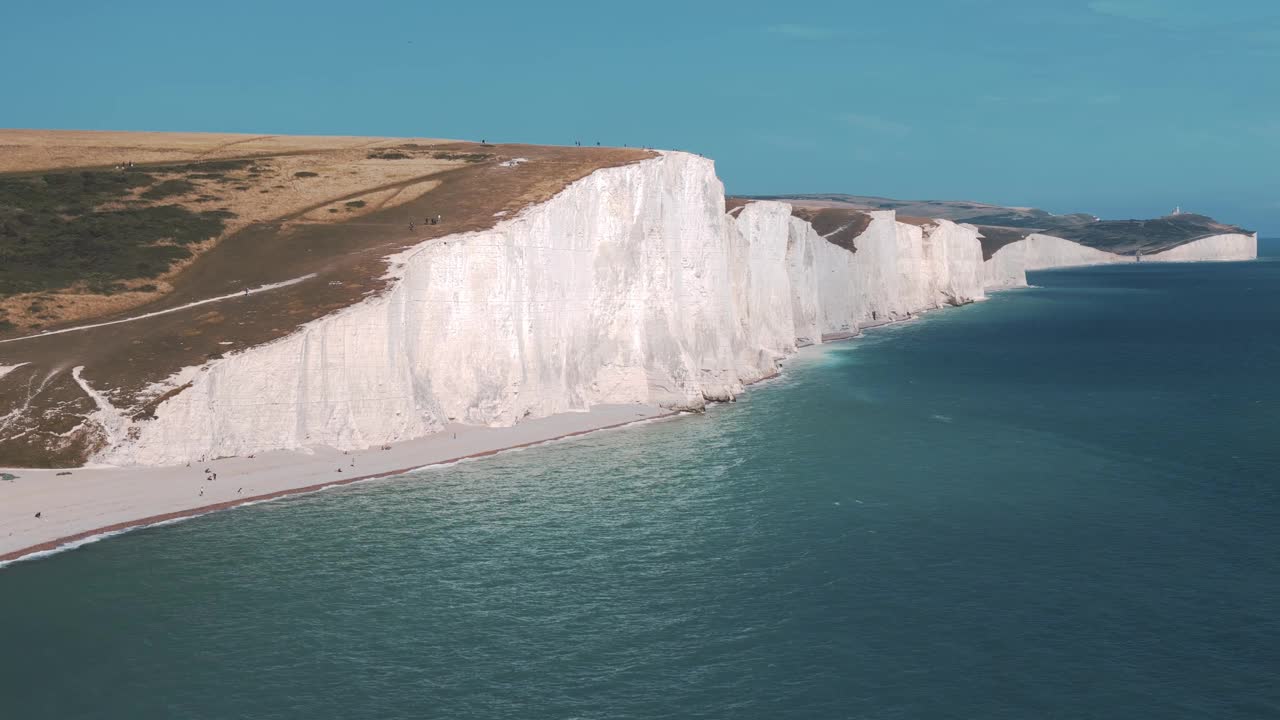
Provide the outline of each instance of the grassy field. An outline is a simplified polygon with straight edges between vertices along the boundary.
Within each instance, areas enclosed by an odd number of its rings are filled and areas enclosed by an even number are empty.
[[[196,211],[159,201],[188,193],[196,187],[184,179],[157,180],[154,174],[138,171],[88,170],[5,177],[0,177],[0,297],[64,288],[80,282],[91,292],[107,294],[124,289],[121,281],[155,278],[192,254],[186,246],[219,236],[232,213],[225,210]]]
[[[424,140],[408,143],[402,139],[302,137],[0,130],[0,324],[0,333],[42,329],[128,310],[163,299],[184,283],[178,277],[196,259],[230,237],[258,224],[333,222],[352,219],[413,200],[439,184],[431,177],[474,162],[471,158],[452,159],[459,146]]]

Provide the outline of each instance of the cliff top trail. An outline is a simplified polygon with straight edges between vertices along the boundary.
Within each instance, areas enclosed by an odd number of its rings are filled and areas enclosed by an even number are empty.
[[[354,303],[385,286],[386,257],[425,240],[488,227],[597,170],[642,160],[652,153],[634,149],[488,144],[429,139],[202,134],[0,130],[0,457],[3,465],[65,466],[83,463],[97,441],[84,419],[98,408],[89,388],[107,389],[112,404],[145,417],[160,398],[143,406],[135,402],[140,391],[177,371],[229,352],[280,338],[304,323]]]
[[[1192,213],[1177,213],[1149,220],[1101,220],[1092,215],[1080,213],[1057,215],[1036,208],[1008,207],[969,201],[916,201],[841,194],[761,195],[734,199],[741,202],[751,199],[778,200],[791,203],[797,215],[811,221],[814,214],[824,213],[836,217],[854,218],[859,213],[877,210],[895,210],[901,220],[910,222],[932,218],[940,218],[977,226],[981,232],[984,257],[988,259],[1000,248],[1035,233],[1047,234],[1101,250],[1122,255],[1153,254],[1214,235],[1251,232],[1239,227],[1218,222],[1206,216]]]

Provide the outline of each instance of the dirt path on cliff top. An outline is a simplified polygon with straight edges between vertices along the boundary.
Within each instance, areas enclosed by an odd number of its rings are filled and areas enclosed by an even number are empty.
[[[82,366],[81,378],[95,391],[104,393],[115,406],[144,417],[155,407],[139,404],[138,392],[179,370],[228,353],[281,338],[305,323],[352,304],[385,287],[386,256],[424,241],[456,233],[486,229],[533,203],[545,201],[571,183],[599,169],[637,162],[654,154],[635,149],[456,144],[433,145],[433,150],[486,154],[487,159],[430,176],[440,184],[419,197],[392,208],[371,212],[349,223],[307,223],[305,210],[271,223],[255,224],[229,237],[204,254],[179,276],[174,292],[153,303],[123,313],[99,317],[72,325],[106,322],[179,307],[195,301],[314,275],[301,282],[243,297],[235,297],[122,323],[0,344],[0,366],[22,365],[0,376],[0,466],[68,466],[82,463],[102,440],[101,433],[84,420],[97,406],[71,373]],[[417,178],[354,194],[413,186]],[[424,225],[423,218],[442,214],[440,225]],[[525,157],[526,162],[503,167],[502,161]]]

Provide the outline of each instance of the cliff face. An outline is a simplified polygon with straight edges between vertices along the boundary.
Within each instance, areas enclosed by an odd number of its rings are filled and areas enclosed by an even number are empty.
[[[651,160],[595,172],[548,200],[489,230],[425,242],[391,259],[391,289],[305,326],[286,338],[184,370],[155,391],[174,390],[147,421],[124,418],[101,400],[98,423],[112,429],[112,443],[95,459],[118,464],[159,464],[314,445],[351,449],[422,436],[453,422],[497,426],[605,403],[643,402],[674,408],[700,408],[708,401],[732,399],[747,384],[776,373],[781,359],[796,348],[925,310],[982,299],[985,287],[1025,285],[1025,269],[1105,260],[1104,255],[1054,238],[1031,238],[1004,249],[984,265],[977,228],[942,220],[923,225],[898,222],[892,211],[877,211],[850,251],[821,236],[782,202],[752,202],[734,216],[725,214],[723,188],[709,160],[672,152]]]
[[[1026,238],[1001,247],[985,263],[984,271],[987,287],[995,289],[1027,286],[1025,272],[1052,268],[1135,262],[1135,257],[1109,253],[1049,235],[1033,234]],[[1251,260],[1257,258],[1257,235],[1232,233],[1206,237],[1162,252],[1141,256],[1143,262],[1178,262]]]
[[[553,198],[492,229],[422,244],[392,259],[392,290],[312,323],[287,338],[184,371],[166,385],[190,385],[158,405],[151,420],[133,421],[101,408],[99,423],[117,429],[99,460],[127,464],[157,464],[312,445],[362,447],[429,434],[451,421],[494,426],[605,403],[645,402],[676,408],[699,408],[709,400],[731,400],[745,384],[776,373],[780,360],[800,342],[817,342],[824,335],[855,333],[861,325],[906,317],[914,311],[982,297],[977,233],[947,222],[926,229],[895,223],[892,213],[878,213],[852,253],[821,238],[780,203],[753,203],[732,219],[723,212],[723,188],[710,161],[675,152],[656,159],[594,173]]]
[[[1026,271],[1072,266],[1094,265],[1121,262],[1132,262],[1132,258],[1126,258],[1048,235],[1033,234],[1024,239],[1007,245],[998,250],[983,266],[987,287],[995,289],[999,288],[1026,287]]]
[[[1161,262],[1239,261],[1257,259],[1257,233],[1246,234],[1232,233],[1207,237],[1155,254],[1144,256],[1144,260]]]
[[[1067,240],[1080,245],[1130,257],[1160,253],[1188,243],[1213,236],[1250,233],[1237,226],[1217,221],[1207,216],[1178,210],[1167,216],[1149,219],[1103,220],[1091,214],[1079,213],[1060,215],[1035,208],[1002,206],[970,201],[925,200],[918,201],[838,194],[790,195],[762,196],[755,198],[788,202],[795,206],[794,213],[812,222],[821,234],[834,222],[874,210],[894,210],[902,216],[921,218],[945,219],[977,226],[983,235],[984,256],[989,258],[1002,246],[1036,233]],[[734,198],[733,202],[744,202],[753,198]]]
[[[793,297],[792,306],[797,338],[804,344],[820,342],[822,338],[848,336],[869,325],[900,320],[922,310],[974,301],[984,298],[981,250],[975,228],[942,220],[924,227],[897,222],[893,211],[875,211],[867,228],[855,241],[856,251],[851,253],[821,237],[806,221],[791,219],[788,265]]]

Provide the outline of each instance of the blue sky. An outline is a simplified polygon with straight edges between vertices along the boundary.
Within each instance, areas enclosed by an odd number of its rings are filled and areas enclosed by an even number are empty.
[[[172,2],[119,0],[111,3],[14,3],[0,25],[0,67],[4,67],[0,126],[430,136],[549,143],[643,144],[693,150],[715,158],[730,193],[843,192],[911,198],[961,198],[1121,217],[1159,215],[1178,205],[1280,236],[1280,2],[1239,0],[924,0],[817,2],[441,2]]]

